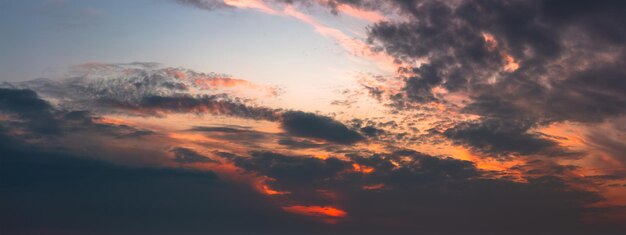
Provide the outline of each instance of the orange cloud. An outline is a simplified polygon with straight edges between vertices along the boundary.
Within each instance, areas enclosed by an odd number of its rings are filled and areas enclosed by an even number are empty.
[[[362,165],[355,163],[352,164],[354,172],[359,172],[363,174],[369,174],[374,172],[375,170],[374,168]]]
[[[478,169],[492,171],[497,171],[506,173],[511,176],[515,177],[516,180],[522,180],[523,176],[520,172],[514,172],[509,169],[512,167],[518,165],[523,165],[526,163],[521,159],[512,159],[505,161],[492,158],[483,157],[472,154],[469,150],[464,147],[458,146],[449,146],[452,150],[452,157],[462,160],[470,161],[474,163]]]
[[[296,205],[292,206],[286,206],[281,208],[288,212],[307,216],[318,217],[342,218],[347,216],[347,212],[333,207],[327,206],[311,206]]]
[[[520,66],[518,62],[516,61],[514,57],[513,57],[505,51],[504,50],[499,53],[504,57],[504,60],[505,64],[503,68],[506,72],[513,72],[517,70]],[[493,35],[485,32],[483,32],[482,35],[483,38],[488,51],[492,51],[496,50],[498,46],[498,42],[497,41]]]
[[[266,185],[262,185],[262,193],[263,193],[267,195],[279,195],[290,194],[290,192],[282,191],[272,190],[274,189],[268,188],[270,187]]]
[[[199,134],[176,133],[171,133],[167,135],[169,136],[168,137],[175,139],[193,142],[220,142],[214,139],[210,138],[209,138],[203,135]]]
[[[197,73],[187,70],[175,68],[166,68],[165,71],[168,75],[180,80],[181,80],[186,87],[192,87],[199,90],[206,91],[211,91],[224,88],[233,88],[229,92],[239,92],[252,91],[265,93],[267,96],[272,97],[278,96],[280,92],[279,88],[272,86],[260,85],[243,79],[235,78],[222,74],[217,74],[211,73],[207,74],[201,73]],[[238,89],[243,88],[245,89]]]
[[[489,51],[492,51],[496,49],[498,44],[493,35],[492,35],[488,33],[482,33],[483,38],[485,42],[486,46]]]
[[[107,117],[96,118],[96,122],[104,124],[113,125],[130,125],[130,122],[125,120],[113,118]]]
[[[256,189],[263,194],[272,196],[275,195],[282,195],[291,194],[291,192],[285,191],[281,191],[275,190],[271,188],[267,185],[266,181],[272,181],[276,179],[265,177],[260,179],[255,182],[254,183]]]
[[[520,66],[512,56],[508,54],[504,53],[505,63],[504,70],[508,72],[513,72],[517,70]]]
[[[225,77],[216,77],[214,78],[201,78],[194,80],[194,84],[201,89],[212,89],[218,87],[225,87],[246,86],[255,87],[253,84],[245,80]]]

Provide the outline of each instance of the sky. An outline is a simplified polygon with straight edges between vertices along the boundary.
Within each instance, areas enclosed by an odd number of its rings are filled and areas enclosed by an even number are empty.
[[[1,234],[373,234],[521,234],[626,234],[626,2],[614,0],[586,1],[456,0],[109,0],[8,0],[0,2],[0,230]]]

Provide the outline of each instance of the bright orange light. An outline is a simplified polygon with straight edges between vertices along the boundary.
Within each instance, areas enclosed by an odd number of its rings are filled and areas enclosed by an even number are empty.
[[[570,148],[580,148],[586,146],[584,138],[584,134],[582,129],[575,125],[571,125],[571,123],[555,123],[538,129],[538,131],[545,134],[549,136],[550,139],[559,143],[559,145]]]
[[[360,165],[356,163],[353,163],[352,166],[354,171],[359,172],[365,174],[369,174],[375,171],[375,169],[371,167]]]
[[[325,217],[342,218],[347,216],[347,212],[333,207],[327,206],[308,206],[296,205],[294,206],[290,206],[282,207],[282,209],[286,211],[291,213],[309,216],[318,217]]]
[[[171,138],[189,141],[198,142],[216,142],[216,140],[212,139],[200,134],[195,134],[177,133],[170,133],[168,136]]]
[[[265,184],[264,183],[261,187],[261,191],[263,194],[270,195],[281,195],[290,194],[290,192],[282,191],[280,191],[274,190],[270,188]]]
[[[485,42],[486,46],[489,51],[493,51],[497,46],[498,45],[497,42],[493,36],[494,35],[492,35],[488,33],[482,33],[483,38]]]
[[[497,171],[509,173],[521,180],[523,175],[519,172],[511,171],[510,168],[516,165],[524,165],[525,161],[518,159],[514,159],[507,161],[500,161],[493,158],[489,158],[478,156],[473,155],[469,150],[463,147],[457,146],[451,146],[453,152],[452,157],[462,160],[470,161],[474,163],[478,169],[493,171]]]
[[[505,51],[500,52],[503,57],[504,57],[505,61],[504,70],[508,72],[512,72],[516,71],[519,67],[520,66],[518,62],[516,61],[514,57],[513,57]],[[497,49],[498,45],[497,41],[493,35],[488,33],[487,33],[482,32],[482,36],[484,40],[488,51],[493,51]]]
[[[323,160],[325,160],[329,158],[329,156],[327,155],[320,154],[316,155],[313,155],[313,157]]]
[[[98,118],[96,121],[103,124],[116,125],[128,125],[129,123],[130,122],[120,119],[110,118],[104,117],[100,117],[102,118]]]
[[[504,70],[508,72],[512,72],[516,71],[519,67],[520,66],[515,60],[513,57],[507,54],[504,54],[506,63],[504,67]]]

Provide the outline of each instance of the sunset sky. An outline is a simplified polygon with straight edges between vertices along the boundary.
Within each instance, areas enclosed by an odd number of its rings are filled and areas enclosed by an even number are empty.
[[[101,235],[220,234],[421,234],[463,235],[478,234],[626,234],[626,1],[416,0],[0,0],[0,234]]]

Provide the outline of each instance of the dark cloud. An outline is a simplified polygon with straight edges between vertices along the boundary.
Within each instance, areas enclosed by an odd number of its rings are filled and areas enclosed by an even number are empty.
[[[246,186],[227,184],[211,172],[180,169],[123,166],[95,160],[88,156],[73,155],[68,153],[31,146],[0,133],[0,163],[0,224],[4,234],[174,234],[241,233],[294,232],[311,229],[315,230],[313,224],[290,217],[265,198]]]
[[[220,162],[215,160],[198,153],[198,152],[191,149],[182,147],[176,147],[171,150],[171,152],[175,154],[174,155],[175,159],[173,160],[179,163],[218,163]]]
[[[278,178],[287,181],[291,181],[297,184],[309,182],[315,180],[322,180],[330,177],[334,177],[338,173],[350,167],[350,164],[335,158],[322,159],[306,156],[288,156],[271,152],[260,152],[256,151],[250,153],[250,157],[242,157],[234,155],[226,155],[222,154],[223,157],[229,158],[239,167],[248,171],[254,172],[274,178]]]
[[[292,138],[283,138],[278,141],[278,144],[289,147],[289,148],[298,149],[318,148],[323,146],[323,144],[319,144],[308,140],[296,140]]]
[[[96,69],[102,78],[92,75],[87,75],[58,82],[47,80],[30,81],[18,85],[39,90],[47,95],[64,101],[62,105],[72,108],[84,107],[95,113],[122,113],[130,115],[159,116],[171,113],[184,113],[222,115],[247,119],[279,122],[288,135],[319,139],[338,144],[352,144],[365,139],[358,132],[350,129],[340,122],[329,117],[316,114],[297,111],[289,111],[253,105],[248,100],[237,98],[223,93],[210,95],[193,95],[186,93],[181,93],[186,86],[180,82],[186,79],[171,78],[172,73],[176,74],[182,71],[189,75],[183,76],[202,76],[190,71],[179,69],[167,69],[154,70],[154,65],[132,64],[99,64],[87,67],[90,74]],[[230,133],[234,136],[235,132],[250,136],[255,135],[260,138],[267,134],[230,128],[210,129],[205,128],[195,131]],[[117,73],[127,74],[122,76]],[[139,135],[143,132],[135,132]],[[123,72],[128,70],[132,72]]]
[[[295,233],[301,231],[371,233],[437,232],[443,234],[459,234],[454,228],[463,227],[467,233],[511,233],[511,229],[534,234],[547,231],[553,234],[587,233],[593,227],[579,221],[587,212],[586,206],[602,199],[595,193],[569,187],[562,179],[554,176],[529,178],[524,183],[489,177],[489,173],[479,170],[472,162],[443,157],[435,157],[412,151],[401,151],[385,154],[362,155],[350,154],[345,158],[320,159],[309,156],[293,156],[267,151],[253,151],[247,157],[224,152],[215,153],[249,173],[274,179],[268,183],[272,189],[291,192],[283,196],[288,205],[334,205],[348,212],[348,218],[339,224],[333,225],[301,220],[298,216],[288,215],[276,204],[247,187],[220,181],[213,173],[182,169],[138,167],[123,166],[94,160],[89,156],[78,156],[57,150],[28,145],[24,142],[6,135],[4,124],[0,128],[1,188],[0,217],[3,229],[11,233],[34,234],[52,230],[57,234],[81,233],[98,234],[199,234],[229,232],[254,233]],[[60,120],[64,131],[93,131],[99,133],[119,133],[118,126],[100,126],[97,117],[86,111],[59,111],[48,105],[41,105],[34,113],[47,110],[55,120]],[[305,137],[335,140],[321,135],[351,132],[358,133],[330,118],[303,112],[287,112],[277,120],[296,126],[296,131],[285,128],[287,134],[297,135],[299,125],[311,126],[333,131],[314,132]],[[178,147],[171,150],[180,163],[206,162],[206,157],[190,149]],[[242,127],[227,126],[223,127],[194,127],[190,131],[239,135],[255,131]],[[196,105],[196,101],[173,102],[169,99],[161,104],[169,110],[188,110]],[[19,116],[26,112],[19,106],[6,105],[2,108],[26,120],[29,116]],[[28,102],[41,104],[32,92],[27,92]],[[602,235],[608,227],[593,231]],[[480,226],[489,221],[490,227]]]
[[[368,126],[360,128],[360,131],[366,135],[372,137],[374,137],[385,133],[385,131],[381,129],[371,126]]]
[[[290,135],[301,137],[314,138],[340,144],[352,144],[364,139],[362,135],[346,126],[342,123],[329,117],[307,112],[297,111],[285,111],[278,109],[248,105],[237,100],[233,100],[224,96],[202,96],[178,95],[176,96],[148,96],[135,103],[131,102],[122,102],[110,100],[100,100],[102,105],[118,109],[136,111],[146,114],[157,115],[160,113],[187,113],[224,115],[256,120],[260,120],[275,121],[280,123],[282,128]],[[251,131],[243,130],[238,130],[231,128],[209,128],[205,127],[194,131],[240,133],[244,132],[251,133]]]
[[[16,89],[0,88],[0,112],[15,115],[20,119],[27,122],[28,128],[36,132],[51,134],[55,134],[60,132],[58,122],[53,115],[53,107],[47,102],[41,99],[35,91],[24,89]]]
[[[455,4],[442,1],[395,1],[399,9],[410,15],[412,19],[407,22],[381,22],[371,27],[370,35],[371,40],[381,44],[386,52],[404,61],[427,60],[421,65],[404,69],[415,75],[405,78],[405,88],[399,102],[423,103],[441,100],[432,93],[432,88],[440,86],[452,91],[468,92],[472,99],[469,110],[480,115],[508,114],[519,119],[530,117],[537,120],[548,120],[598,121],[605,118],[623,114],[625,110],[624,61],[623,46],[626,40],[624,27],[615,26],[616,22],[624,22],[624,3],[619,1],[601,1],[592,3],[587,1],[472,1]],[[520,67],[516,71],[503,72],[509,55],[516,60]],[[485,98],[499,101],[495,103],[484,103]],[[486,40],[485,34],[491,35],[493,42]],[[606,60],[607,54],[615,58]],[[590,62],[592,66],[581,66]]]
[[[504,122],[498,119],[493,120],[484,120],[477,122],[462,123],[443,132],[444,136],[461,144],[466,145],[484,152],[500,155],[506,155],[512,153],[527,155],[541,153],[557,148],[557,143],[538,134],[534,134],[528,133],[529,125],[527,124]]]
[[[297,136],[315,138],[324,140],[340,144],[352,144],[365,139],[359,133],[348,128],[348,127],[341,123],[328,117],[315,114],[297,111],[289,111],[282,114],[281,124],[282,128],[290,134]]]
[[[269,152],[251,152],[249,157],[226,153],[218,153],[247,171],[272,178],[270,187],[290,193],[284,196],[299,204],[310,205],[328,204],[337,206],[347,211],[349,218],[336,226],[334,231],[370,234],[408,234],[418,232],[442,234],[586,234],[593,231],[602,234],[610,234],[620,231],[619,226],[597,228],[580,220],[585,215],[611,210],[616,208],[588,209],[587,204],[603,200],[598,194],[570,187],[562,178],[552,176],[530,177],[521,182],[489,177],[489,173],[478,169],[472,162],[443,157],[435,157],[412,151],[400,151],[392,153],[363,156],[353,154],[347,159],[320,159],[304,156],[291,156]],[[356,163],[361,169],[355,169]],[[462,226],[463,232],[458,231]]]
[[[255,130],[248,127],[230,126],[195,126],[188,130],[189,131],[201,133],[206,136],[210,138],[218,139],[244,146],[252,148],[260,148],[265,143],[272,143],[283,134],[281,134],[264,132]]]
[[[31,136],[45,136],[58,135],[76,132],[96,132],[99,134],[104,134],[118,138],[123,138],[138,137],[155,134],[153,131],[139,128],[123,124],[116,125],[112,124],[100,123],[100,117],[94,117],[90,111],[76,111],[60,110],[38,96],[36,92],[26,89],[20,89],[0,88],[0,112],[15,115],[14,119],[3,121],[0,123],[6,124],[12,128],[27,130]]]
[[[95,113],[122,113],[130,115],[159,116],[171,113],[184,113],[222,115],[247,119],[279,122],[288,135],[320,139],[339,144],[352,144],[365,139],[358,132],[350,129],[340,122],[329,117],[312,113],[285,110],[253,105],[250,100],[219,92],[215,89],[209,91],[217,94],[203,94],[193,95],[188,93],[188,87],[207,82],[211,85],[215,80],[223,79],[221,75],[197,73],[192,71],[178,68],[160,68],[156,65],[149,63],[133,63],[129,64],[90,64],[82,65],[76,68],[77,76],[59,81],[45,80],[35,80],[13,85],[19,87],[27,87],[41,92],[47,96],[64,101],[62,105],[75,109],[89,110]],[[231,128],[211,129],[203,128],[203,132],[235,132],[252,134],[252,131],[239,131]]]
[[[202,96],[178,95],[180,96],[149,96],[142,98],[140,102],[136,104],[130,104],[130,107],[140,110],[144,109],[149,110],[169,112],[192,113],[207,113],[221,115],[226,115],[251,119],[275,121],[277,118],[277,110],[263,107],[252,107],[236,101],[232,101],[227,98],[220,96],[210,96],[206,95]],[[128,107],[121,106],[123,109]]]
[[[404,88],[400,93],[386,93],[383,97],[397,109],[409,109],[430,102],[445,102],[445,95],[433,93],[433,88],[444,88],[449,91],[467,95],[462,112],[481,116],[484,123],[461,123],[445,132],[444,136],[460,143],[493,153],[504,154],[511,153],[531,154],[554,148],[554,143],[527,131],[550,123],[567,121],[596,123],[626,114],[626,56],[625,52],[626,32],[622,22],[626,22],[626,6],[623,1],[489,1],[470,1],[454,2],[433,0],[419,1],[389,1],[408,20],[380,22],[370,26],[369,38],[372,45],[402,61],[418,65],[401,68],[403,72]],[[363,7],[360,0],[351,4]],[[373,97],[380,98],[381,94],[376,92]]]

